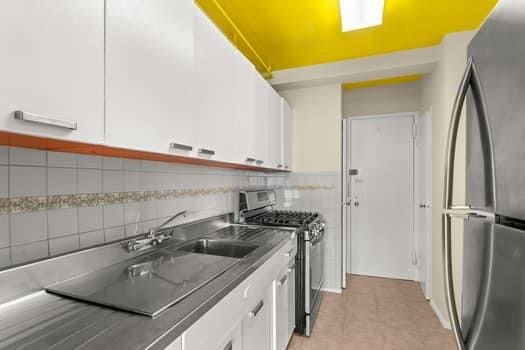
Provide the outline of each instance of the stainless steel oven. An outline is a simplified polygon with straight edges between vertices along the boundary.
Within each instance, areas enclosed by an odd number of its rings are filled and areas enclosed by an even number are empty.
[[[259,190],[257,191],[244,191],[239,194],[239,222],[252,225],[273,226],[295,228],[298,238],[298,243],[296,259],[296,273],[295,277],[296,293],[296,332],[309,337],[320,307],[322,296],[324,266],[324,246],[323,242],[324,230],[324,220],[320,214],[313,212],[285,211],[272,210],[277,201],[273,190]]]
[[[323,257],[323,242],[322,237],[316,240],[305,240],[305,259],[304,263],[305,269],[305,321],[304,334],[309,336],[320,306],[322,295],[322,290],[324,282],[323,273],[324,266]]]

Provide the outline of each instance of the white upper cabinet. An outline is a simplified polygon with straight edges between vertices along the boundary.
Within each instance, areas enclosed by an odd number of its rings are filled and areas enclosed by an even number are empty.
[[[236,62],[234,66],[235,70],[232,83],[232,88],[235,98],[233,105],[233,119],[231,127],[231,131],[236,136],[228,138],[230,142],[230,146],[235,153],[235,162],[251,165],[255,165],[255,143],[254,139],[255,133],[255,80],[258,73],[253,66],[243,54],[236,50],[235,55]]]
[[[269,163],[269,149],[268,144],[269,136],[269,99],[271,87],[270,86],[263,77],[258,74],[255,77],[255,121],[253,125],[256,165],[267,167]]]
[[[292,110],[290,106],[286,100],[282,99],[282,110],[281,114],[282,118],[282,162],[284,170],[292,170],[292,156],[293,134],[293,121]]]
[[[282,143],[281,134],[282,136],[281,97],[272,87],[269,90],[268,125],[269,123],[267,144],[268,146],[268,162],[267,167],[272,168],[281,169],[285,166],[282,163]]]
[[[103,141],[104,135],[104,0],[56,0],[52,1],[30,0],[2,0],[0,4],[0,55],[2,64],[0,66],[0,129],[9,131],[61,139],[99,143]],[[22,111],[16,115],[23,120],[14,119],[14,111]]]
[[[231,144],[232,134],[235,129],[233,122],[234,105],[236,98],[232,89],[232,78],[235,72],[235,51],[228,40],[211,21],[196,7],[195,12],[195,98],[196,116],[195,120],[196,130],[196,144],[201,151],[198,156],[202,157],[225,161],[235,161],[235,152]]]
[[[151,151],[162,153],[173,152],[184,155],[191,154],[190,147],[194,146],[194,105],[193,72],[194,63],[193,50],[193,0],[107,0],[106,39],[106,142],[112,146]]]

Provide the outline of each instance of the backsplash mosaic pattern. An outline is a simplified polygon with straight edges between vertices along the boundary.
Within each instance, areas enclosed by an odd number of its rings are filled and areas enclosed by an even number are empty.
[[[181,218],[180,223],[235,211],[238,191],[245,188],[272,187],[280,188],[282,193],[290,191],[301,193],[334,191],[334,185],[320,181],[316,182],[295,181],[293,176],[211,168],[177,164],[41,151],[11,147],[0,147],[0,268],[124,238],[145,232],[176,212],[186,209],[190,214],[185,218]]]

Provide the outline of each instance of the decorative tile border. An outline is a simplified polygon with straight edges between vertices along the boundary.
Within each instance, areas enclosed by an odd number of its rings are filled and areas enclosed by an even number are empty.
[[[65,209],[69,208],[131,203],[136,202],[144,202],[154,200],[166,200],[187,197],[206,196],[220,194],[235,193],[243,190],[254,189],[243,187],[214,187],[212,188],[176,189],[152,191],[119,192],[109,193],[77,194],[11,198],[0,198],[0,214],[8,214],[23,213],[47,210],[52,209]],[[316,185],[304,185],[300,186],[291,186],[279,187],[289,190],[305,190],[309,191],[318,190],[333,190],[336,186]]]

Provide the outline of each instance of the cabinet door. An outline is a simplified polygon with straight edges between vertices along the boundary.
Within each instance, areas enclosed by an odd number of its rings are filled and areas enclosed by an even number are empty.
[[[279,169],[284,167],[282,163],[282,141],[281,134],[282,136],[281,97],[277,92],[270,87],[269,94],[269,108],[268,119],[269,123],[268,132],[268,162],[267,166],[271,168],[275,168]]]
[[[281,112],[282,120],[282,156],[283,168],[286,170],[292,170],[292,158],[293,132],[293,128],[292,111],[290,106],[286,100],[282,99],[282,114]]]
[[[193,0],[107,0],[106,25],[106,129],[107,143],[113,146],[166,153],[172,151],[187,153],[185,146],[192,146],[194,142],[193,79]],[[182,146],[170,150],[171,143]]]
[[[182,340],[179,336],[174,342],[167,346],[164,350],[183,350],[182,347]]]
[[[272,290],[272,286],[269,286],[266,294],[262,296],[260,300],[254,305],[249,313],[242,319],[242,350],[270,350],[272,341],[271,322],[271,310]]]
[[[234,330],[229,333],[225,338],[225,340],[216,347],[216,350],[242,350],[242,332],[241,323],[234,328]]]
[[[295,258],[289,265],[287,272],[288,277],[287,280],[288,285],[287,286],[288,307],[287,328],[287,343],[288,343],[294,332],[296,324],[296,298],[295,300],[296,292],[296,286],[295,284],[296,280],[296,276]]]
[[[2,64],[0,66],[0,129],[15,132],[62,139],[99,143],[104,140],[104,0],[56,0],[52,1],[30,0],[2,0],[0,4],[0,55]],[[24,120],[14,119],[14,111],[23,111]],[[76,129],[71,129],[76,122]],[[41,120],[37,123],[30,120]]]
[[[264,78],[258,74],[255,76],[255,114],[254,133],[255,157],[257,160],[257,165],[262,166],[266,166],[269,164],[268,157],[269,151],[268,147],[269,117],[269,102],[270,90],[271,88]]]
[[[229,145],[230,149],[235,153],[234,158],[236,163],[244,163],[250,165],[255,165],[255,143],[254,139],[255,131],[255,79],[258,74],[252,64],[239,51],[235,50],[235,55],[234,74],[232,84],[232,89],[235,99],[232,106],[233,110],[233,119],[230,132],[234,137],[228,137]]]
[[[195,85],[196,117],[195,121],[197,148],[204,150],[198,156],[227,161],[232,161],[235,157],[229,146],[235,126],[232,126],[234,98],[232,87],[232,78],[234,74],[234,49],[228,40],[205,14],[195,7]]]
[[[288,343],[288,319],[289,315],[288,294],[289,283],[287,270],[286,270],[280,274],[275,282],[275,291],[274,295],[275,297],[275,322],[274,329],[276,350],[285,350]]]

